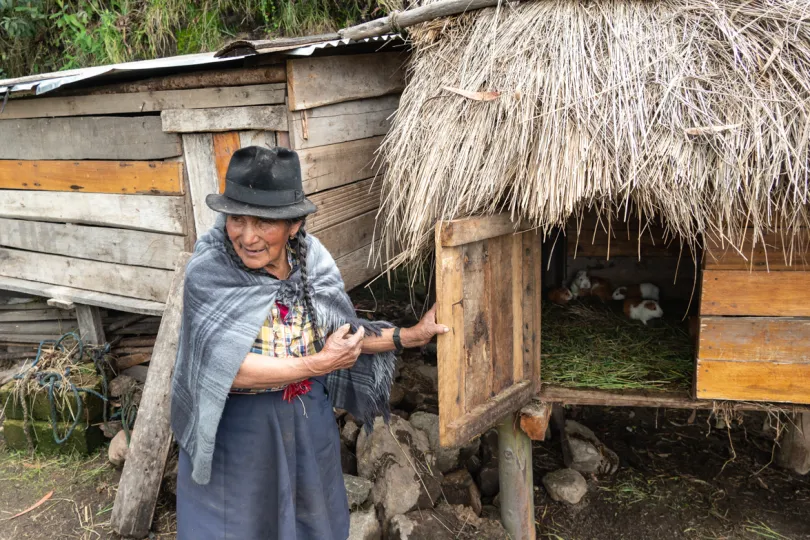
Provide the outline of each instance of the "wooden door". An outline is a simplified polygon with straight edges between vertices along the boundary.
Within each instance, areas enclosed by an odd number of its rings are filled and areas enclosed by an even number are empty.
[[[438,222],[436,226],[436,249],[438,321],[451,327],[450,333],[438,337],[440,442],[444,447],[461,445],[496,424],[503,416],[524,406],[540,388],[541,281],[541,237],[534,231],[517,233],[507,214],[498,216]]]

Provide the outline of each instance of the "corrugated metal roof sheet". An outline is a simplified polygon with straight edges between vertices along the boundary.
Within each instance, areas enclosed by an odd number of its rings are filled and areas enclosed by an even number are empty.
[[[81,81],[105,79],[116,74],[142,72],[143,77],[147,77],[154,72],[194,66],[228,62],[238,59],[260,54],[279,53],[285,56],[309,56],[318,50],[351,46],[355,44],[365,44],[377,41],[381,43],[401,39],[400,35],[391,35],[354,41],[347,39],[327,39],[332,35],[274,40],[252,41],[239,41],[231,43],[219,51],[199,54],[178,56],[79,69],[0,80],[0,103],[4,95],[33,90],[36,96]]]

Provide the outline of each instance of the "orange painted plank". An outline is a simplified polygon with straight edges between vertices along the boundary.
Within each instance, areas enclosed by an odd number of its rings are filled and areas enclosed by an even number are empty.
[[[807,382],[810,378],[810,364],[782,364],[767,362],[739,362],[708,360],[698,360],[696,390],[698,399],[719,399],[726,400],[784,402],[810,404],[810,386]]]
[[[213,133],[213,144],[215,161],[219,182],[219,192],[223,194],[225,186],[225,178],[227,170],[231,157],[236,150],[240,149],[240,140],[238,132]]]
[[[754,316],[771,316],[794,317],[810,316],[810,284],[807,274],[802,272],[750,272],[746,270],[705,270],[703,274],[701,304],[701,315]]]
[[[702,317],[700,322],[699,345],[699,359],[704,360],[715,360],[749,362],[802,363],[810,365],[810,319],[779,317],[775,318],[759,317]]]
[[[155,194],[178,195],[183,193],[182,184],[182,162],[146,161],[71,161],[53,160],[31,161],[0,160],[0,189],[127,194]]]

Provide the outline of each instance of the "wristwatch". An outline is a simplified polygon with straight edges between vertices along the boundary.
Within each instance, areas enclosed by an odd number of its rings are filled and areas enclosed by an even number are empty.
[[[401,327],[394,328],[393,337],[393,342],[397,353],[402,353],[403,349],[402,343],[400,337],[400,333]]]

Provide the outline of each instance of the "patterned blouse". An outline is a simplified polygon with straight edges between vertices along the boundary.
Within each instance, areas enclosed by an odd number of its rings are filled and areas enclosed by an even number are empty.
[[[289,306],[276,302],[272,307],[251,349],[252,353],[275,357],[300,357],[312,355],[317,352],[315,329],[303,301],[298,301]],[[285,399],[292,398],[309,390],[310,380],[300,382],[267,389],[243,389],[233,388],[230,393],[241,394],[252,394],[285,390]],[[293,250],[288,243],[287,248],[288,261],[293,271],[297,265]]]

